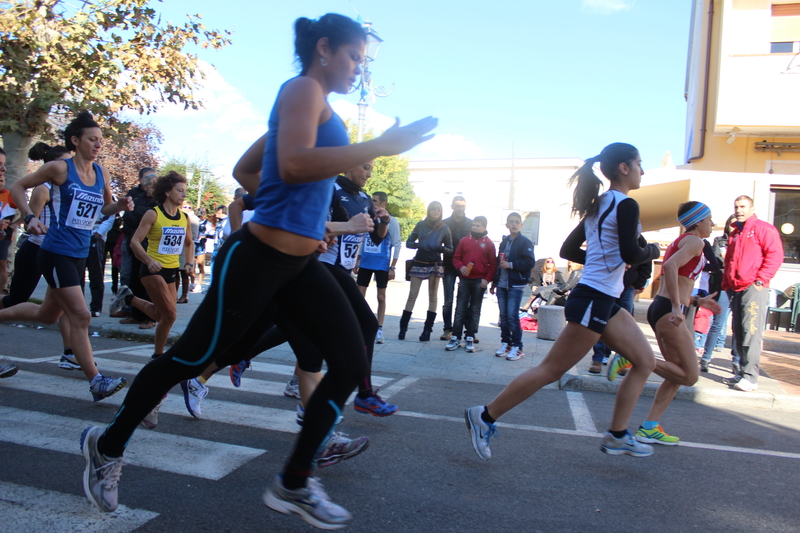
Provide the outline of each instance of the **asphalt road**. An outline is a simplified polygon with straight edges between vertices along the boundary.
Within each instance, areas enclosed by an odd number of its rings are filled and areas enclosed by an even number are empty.
[[[599,452],[600,436],[609,422],[614,397],[607,394],[546,389],[502,418],[489,463],[481,461],[470,446],[462,409],[489,402],[503,387],[495,385],[381,373],[376,380],[402,411],[391,417],[377,418],[347,409],[339,429],[353,436],[368,435],[372,443],[360,457],[317,471],[332,499],[352,512],[355,520],[347,530],[392,532],[551,531],[721,531],[800,532],[800,414],[770,410],[720,408],[675,401],[662,422],[666,429],[684,440],[682,447],[658,447],[650,458],[612,457]],[[124,393],[94,404],[82,373],[57,368],[60,340],[56,331],[0,326],[0,355],[20,360],[21,373],[0,383],[0,531],[205,532],[316,531],[296,517],[278,514],[262,504],[261,493],[288,456],[294,443],[294,402],[280,392],[292,368],[283,360],[262,356],[245,376],[242,389],[233,389],[225,372],[212,379],[202,421],[187,414],[179,387],[170,394],[155,431],[137,430],[130,444],[120,486],[121,509],[110,515],[100,514],[84,499],[81,482],[84,461],[78,450],[81,431],[89,422],[109,423]],[[151,346],[104,338],[92,338],[101,371],[131,379],[153,351]],[[644,418],[651,399],[642,398],[631,422],[631,429]]]

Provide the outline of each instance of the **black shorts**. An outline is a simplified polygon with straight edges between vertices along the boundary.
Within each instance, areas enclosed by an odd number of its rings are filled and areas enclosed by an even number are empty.
[[[647,313],[647,320],[655,334],[656,331],[656,323],[664,316],[672,313],[672,304],[668,297],[661,296],[656,296],[649,307]]]
[[[385,289],[388,285],[388,271],[368,269],[361,267],[357,275],[357,284],[362,287],[368,287],[370,283],[373,273],[375,276],[376,284],[379,289]]]
[[[565,306],[565,321],[577,323],[595,332],[602,334],[608,322],[621,308],[616,302],[616,298],[579,283],[570,293]]]
[[[167,284],[175,283],[177,276],[179,268],[163,268],[155,273],[150,272],[147,266],[142,263],[140,267],[139,274],[140,279],[143,279],[147,276],[156,275],[160,276],[164,279]]]
[[[39,269],[49,286],[56,289],[82,285],[85,267],[86,258],[75,258],[56,253],[40,248],[37,258]]]
[[[4,261],[8,259],[8,252],[10,248],[12,241],[7,239],[2,239],[4,240],[0,240],[0,261]]]

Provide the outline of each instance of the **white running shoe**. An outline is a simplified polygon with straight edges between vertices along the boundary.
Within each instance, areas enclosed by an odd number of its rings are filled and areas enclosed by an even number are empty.
[[[482,420],[481,415],[484,410],[484,406],[476,406],[465,410],[464,414],[473,447],[481,459],[488,461],[491,457],[491,451],[489,446],[491,437],[497,434],[496,424],[487,424]]]
[[[639,442],[632,436],[630,432],[626,430],[626,434],[621,438],[617,439],[611,433],[607,431],[604,436],[600,449],[605,453],[611,455],[621,455],[626,454],[635,457],[647,457],[653,454],[653,447],[647,444]]]
[[[209,394],[209,388],[200,382],[198,378],[194,378],[190,380],[181,382],[181,388],[183,392],[186,408],[192,416],[199,419],[202,415],[201,402]]]
[[[509,351],[509,347],[508,343],[503,342],[500,348],[495,352],[495,356],[498,357],[505,357]]]
[[[152,430],[156,428],[158,423],[158,413],[161,407],[166,399],[168,395],[166,393],[159,402],[145,417],[140,423],[140,426]]]
[[[350,439],[346,434],[339,432],[334,432],[326,442],[320,455],[317,461],[317,468],[323,468],[332,465],[344,460],[354,457],[366,450],[369,444],[369,440],[366,436],[355,439]]]
[[[379,327],[379,328],[376,334],[375,343],[378,344],[384,344],[385,342],[384,336],[383,334],[382,327]]]
[[[475,352],[474,341],[473,337],[466,337],[465,346],[465,351],[469,353],[473,353]]]
[[[453,351],[457,350],[460,346],[460,338],[455,336],[451,336],[451,337],[446,346],[445,345],[445,350],[449,351]]]
[[[298,379],[296,375],[293,375],[289,382],[287,384],[284,390],[284,395],[292,398],[301,399],[299,388]]]
[[[306,487],[293,490],[286,489],[283,485],[281,476],[279,474],[267,489],[263,496],[264,503],[273,510],[286,514],[295,513],[312,526],[322,529],[330,530],[344,528],[352,519],[352,515],[344,508],[330,501],[320,481],[316,478],[308,478]]]
[[[521,347],[516,347],[516,346],[511,348],[511,349],[506,356],[507,361],[516,361],[524,358],[524,354]]]
[[[118,497],[117,490],[123,464],[123,458],[108,458],[99,453],[97,449],[97,441],[104,432],[103,428],[92,426],[85,429],[81,437],[81,449],[86,462],[83,478],[84,493],[91,503],[102,512],[114,512],[118,506]]]

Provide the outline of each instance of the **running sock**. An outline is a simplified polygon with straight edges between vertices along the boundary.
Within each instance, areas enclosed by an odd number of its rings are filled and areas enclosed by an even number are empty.
[[[481,412],[481,417],[482,421],[488,424],[493,424],[497,421],[496,420],[490,416],[488,410],[488,406],[484,406],[484,409],[482,413]]]
[[[623,438],[627,434],[627,430],[618,431],[614,431],[609,429],[609,432],[614,438],[619,439]]]
[[[358,398],[364,400],[370,397],[373,393],[372,389],[370,387],[369,389],[361,390],[357,393]]]
[[[642,423],[641,427],[646,430],[652,430],[656,428],[660,422],[656,421],[646,421]]]
[[[196,378],[201,384],[205,385],[207,382],[207,380],[201,376],[199,376]]]
[[[71,348],[65,348],[63,353],[65,354],[63,355],[73,355],[73,352]]]
[[[289,490],[296,490],[305,487],[307,484],[307,480],[311,475],[311,470],[296,470],[288,467],[284,472],[282,477],[283,479],[283,486]]]

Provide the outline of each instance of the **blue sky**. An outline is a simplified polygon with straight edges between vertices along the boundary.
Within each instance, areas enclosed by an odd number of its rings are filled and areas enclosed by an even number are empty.
[[[297,73],[293,61],[293,21],[300,16],[315,18],[329,11],[369,20],[385,41],[372,68],[375,85],[396,86],[393,95],[376,100],[373,111],[408,122],[427,115],[439,117],[438,138],[408,154],[416,159],[508,158],[514,149],[515,157],[592,157],[610,142],[623,141],[639,146],[646,169],[660,166],[662,156],[670,149],[677,164],[684,150],[685,108],[684,93],[691,0],[545,0],[479,2],[344,0],[247,3],[200,0],[167,2],[153,4],[166,18],[178,23],[186,13],[200,13],[207,27],[231,30],[233,44],[220,51],[197,51],[201,60],[213,65],[202,95],[207,101],[207,110],[194,113],[168,107],[145,119],[154,122],[165,135],[163,154],[206,159],[219,175],[226,175],[248,145],[266,130],[266,120],[280,84]],[[358,97],[330,95],[341,115],[353,109]]]

